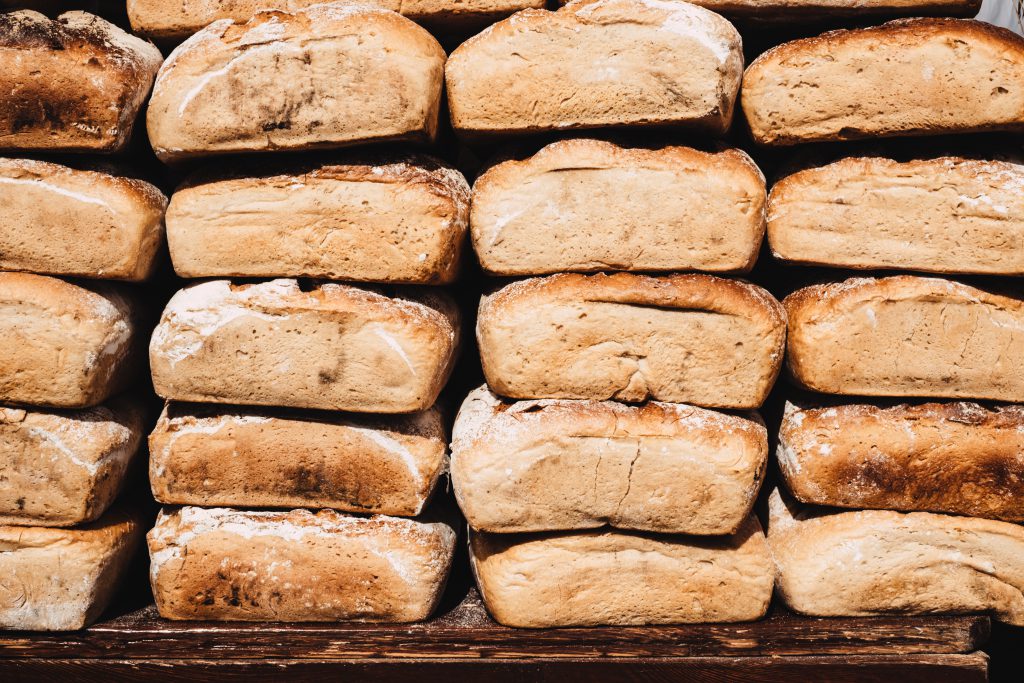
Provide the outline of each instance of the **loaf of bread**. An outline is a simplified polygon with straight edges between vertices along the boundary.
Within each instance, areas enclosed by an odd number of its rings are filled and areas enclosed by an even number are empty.
[[[0,74],[0,89],[5,95],[0,104],[0,150],[31,150],[81,152],[113,152],[121,150],[129,140],[137,114],[149,91],[162,60],[159,50],[151,44],[94,15],[78,11],[67,12],[52,20],[34,10],[0,13],[0,61],[6,66]]]
[[[182,620],[261,621],[365,621],[410,622],[426,619],[436,607],[448,577],[457,535],[452,525],[441,517],[410,519],[383,516],[361,517],[345,515],[332,510],[241,511],[224,508],[185,507],[161,513],[148,536],[151,584],[159,613],[164,618]]]
[[[819,392],[844,395],[940,397],[1024,401],[1024,300],[996,294],[944,279],[907,276],[883,278],[853,278],[841,283],[816,285],[796,291],[783,301],[789,319],[788,367],[793,378],[804,387]]]
[[[82,277],[139,281],[146,279],[153,271],[158,250],[163,240],[163,219],[168,200],[155,186],[140,180],[89,170],[80,170],[53,163],[24,159],[0,158],[0,269]]]
[[[788,607],[802,614],[817,616],[851,616],[991,613],[998,620],[1024,627],[1024,530],[1019,525],[1001,521],[919,512],[906,513],[878,510],[833,513],[800,509],[776,490],[771,494],[768,539],[777,568],[777,592]]]
[[[158,158],[167,161],[218,153],[329,148],[359,143],[405,140],[426,141],[434,138],[437,127],[446,53],[427,31],[392,11],[365,6],[328,3],[291,11],[261,11],[243,24],[227,19],[217,20],[176,47],[159,72],[147,113],[148,136]]]
[[[457,132],[470,135],[625,126],[677,125],[718,135],[729,128],[742,75],[743,57],[740,35],[727,20],[703,8],[669,0],[578,0],[552,12],[541,9],[526,9],[486,29],[454,50],[445,69],[451,123]]]
[[[468,221],[470,192],[466,179],[457,171],[429,157],[418,155],[324,164],[314,163],[281,169],[195,176],[174,193],[167,215],[168,240],[175,271],[183,277],[234,276],[265,277],[318,277],[337,280],[430,284],[451,282],[456,276]]]
[[[293,11],[316,4],[322,4],[324,0],[193,0],[169,3],[164,0],[127,0],[128,17],[135,32],[159,40],[182,40],[216,20],[232,19],[240,24],[261,10]],[[398,12],[439,33],[446,33],[484,26],[521,9],[544,6],[543,0],[469,0],[453,3],[440,0],[364,0],[364,4]]]
[[[483,386],[469,394],[454,424],[452,450],[452,480],[461,511],[474,529],[492,532],[526,532],[586,529],[604,526],[655,532],[706,535],[734,533],[750,513],[762,482],[768,453],[767,432],[760,417],[731,415],[680,404],[652,402],[637,406],[610,401],[565,400],[503,401]]]
[[[973,17],[978,13],[983,0],[688,0],[694,4],[704,7],[738,21],[777,24],[807,23],[843,19],[857,19],[862,21],[869,17],[888,16],[926,16],[931,15]]]
[[[886,406],[854,404],[804,408],[788,403],[780,430],[777,456],[788,489],[800,502],[837,507],[940,512],[1024,522],[1024,407],[1014,405],[986,408],[975,403],[955,402]]]
[[[191,285],[172,296],[150,341],[150,361],[156,394],[172,400],[278,406],[380,413],[401,413],[425,410],[433,406],[450,373],[458,347],[459,315],[457,307],[445,294],[413,289],[387,296],[375,290],[331,283],[302,287],[297,280],[282,279],[253,284],[235,285],[222,279]]]
[[[774,185],[769,200],[768,237],[774,256],[786,262],[862,269],[887,268],[952,273],[1024,274],[1024,252],[1016,246],[1024,240],[1024,163],[972,160],[956,157],[936,157],[902,162],[880,157],[852,157],[791,174]]]
[[[741,272],[749,270],[756,260],[765,229],[765,178],[747,154],[735,148],[711,153],[681,146],[645,147],[620,145],[596,139],[569,139],[550,144],[528,159],[503,161],[491,167],[475,181],[471,219],[473,244],[484,271],[500,275],[536,275],[566,271],[591,272],[604,270]]]
[[[64,527],[96,520],[106,511],[121,489],[128,468],[142,441],[144,412],[132,399],[117,396],[107,405],[75,411],[62,411],[0,407],[0,525]]]
[[[761,406],[780,370],[786,334],[785,311],[766,290],[744,282],[697,274],[655,277],[622,273],[610,275],[563,274],[515,282],[481,300],[476,334],[487,384],[499,395],[514,398],[567,398],[639,402],[649,399],[711,407],[749,409]]]
[[[790,145],[809,141],[989,131],[1024,131],[1024,89],[1019,76],[1024,68],[1024,37],[988,23],[964,19],[916,19],[897,20],[871,28],[835,31],[786,43],[763,54],[749,66],[743,80],[742,107],[755,142],[774,145]]]
[[[83,628],[101,616],[119,587],[126,570],[141,543],[145,530],[141,519],[136,513],[117,507],[95,522],[69,529],[0,525],[0,628],[21,630],[68,631]]]
[[[167,405],[150,437],[150,479],[155,499],[162,503],[210,506],[293,508],[330,508],[351,512],[409,516],[420,514],[446,465],[447,440],[441,414],[436,408],[409,416],[374,418],[305,411],[263,410],[172,403]]]
[[[106,283],[76,285],[57,278],[25,273],[0,272],[0,335],[6,350],[0,354],[0,402],[62,408],[83,408],[97,405],[135,380],[139,359],[138,302],[126,293]]]
[[[543,628],[547,627],[732,622],[753,621],[765,615],[772,595],[774,569],[767,541],[756,518],[750,516],[734,535],[702,538],[674,535],[649,535],[623,531],[599,530],[545,534],[491,534],[470,529],[470,561],[483,599],[494,620],[509,626]]]

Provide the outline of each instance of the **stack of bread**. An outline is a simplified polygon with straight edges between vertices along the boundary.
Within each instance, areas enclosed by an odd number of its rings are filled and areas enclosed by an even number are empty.
[[[424,286],[453,282],[468,222],[469,186],[458,172],[434,158],[417,153],[346,150],[296,161],[250,153],[335,148],[385,141],[432,141],[437,131],[445,53],[429,32],[391,10],[327,3],[293,11],[260,11],[247,19],[219,18],[176,47],[159,72],[147,113],[150,139],[157,156],[168,162],[246,152],[246,157],[210,159],[174,192],[166,215],[169,248],[176,273],[188,278],[215,278],[185,287],[171,298],[151,339],[150,358],[154,389],[168,402],[150,439],[150,478],[157,501],[182,507],[165,509],[149,537],[152,585],[160,614],[175,619],[314,621],[351,620],[415,621],[426,618],[438,603],[451,563],[457,534],[446,510],[426,505],[447,465],[446,434],[436,402],[451,370],[459,345],[459,312],[446,293]]]
[[[97,618],[107,605],[141,541],[145,528],[136,510],[114,504],[142,442],[145,412],[137,397],[122,393],[143,376],[142,300],[131,284],[150,276],[163,238],[163,216],[167,200],[154,185],[128,176],[121,162],[100,163],[93,157],[43,161],[23,157],[73,153],[111,154],[123,151],[162,58],[157,48],[88,13],[70,11],[53,20],[30,10],[0,14],[0,88],[5,94],[0,109],[0,258],[0,422],[0,627],[39,630],[76,630]]]
[[[496,159],[474,182],[470,225],[472,242],[483,270],[491,276],[530,276],[499,288],[481,300],[476,331],[486,384],[467,396],[453,427],[452,478],[458,502],[470,526],[470,560],[486,607],[500,623],[522,627],[743,621],[761,618],[770,602],[774,573],[764,533],[751,511],[762,481],[768,452],[766,428],[756,413],[777,377],[786,340],[783,308],[768,292],[742,280],[706,273],[737,274],[752,268],[765,230],[765,178],[744,152],[715,144],[709,151],[678,144],[641,145],[603,133],[598,137],[568,136],[529,154]],[[571,129],[627,129],[653,125],[720,136],[729,127],[743,67],[740,36],[729,22],[715,13],[686,3],[657,0],[601,0],[569,4],[557,11],[527,10],[493,26],[453,51],[445,71],[455,132],[471,139]]]
[[[783,262],[861,270],[892,270],[925,273],[862,277],[806,287],[784,299],[789,324],[788,371],[797,385],[820,395],[793,399],[785,408],[777,456],[788,493],[772,493],[768,537],[777,564],[779,596],[794,609],[812,616],[989,612],[1010,623],[1024,626],[1024,528],[1024,414],[1024,340],[1024,298],[994,278],[968,284],[963,277],[1024,275],[1024,164],[1019,156],[986,154],[975,139],[969,156],[948,153],[945,141],[919,146],[911,155],[894,142],[878,149],[855,148],[837,161],[811,163],[776,182],[769,197],[768,234],[772,252]],[[1024,130],[1024,38],[983,23],[952,19],[912,19],[791,42],[764,54],[746,70],[742,104],[754,138],[760,143],[781,146],[810,142]]]

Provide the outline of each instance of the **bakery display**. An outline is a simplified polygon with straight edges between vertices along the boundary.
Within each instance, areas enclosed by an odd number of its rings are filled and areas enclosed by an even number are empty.
[[[82,408],[96,406],[134,381],[139,359],[139,301],[127,292],[106,283],[74,284],[60,279],[27,273],[0,272],[0,338],[4,339],[7,352],[0,356],[0,402],[58,408]]]
[[[863,403],[805,407],[788,403],[779,433],[778,462],[789,491],[803,503],[838,507],[942,512],[1021,522],[1024,518],[1024,407],[1017,405],[987,407],[967,402],[879,405]]]
[[[773,185],[768,204],[768,236],[773,255],[785,262],[859,269],[895,268],[942,273],[1017,275],[1024,273],[1024,257],[1017,246],[1024,238],[1024,165],[1016,161],[1001,161],[945,156],[900,161],[880,156],[855,156],[792,173]]]
[[[43,161],[0,157],[0,270],[142,282],[154,271],[164,232],[163,219],[168,200],[157,187],[145,181],[97,170],[80,169]]]
[[[491,615],[503,625],[536,628],[575,626],[664,624],[703,622],[735,622],[755,620],[765,615],[771,598],[774,573],[771,555],[758,520],[751,516],[733,536],[702,538],[596,530],[545,535],[492,534],[470,530],[470,561],[482,596]]]
[[[766,52],[748,66],[743,79],[742,108],[755,142],[770,145],[791,145],[803,142],[993,131],[1024,131],[1024,90],[1019,81],[1024,63],[1024,37],[987,23],[965,19],[919,18],[898,20],[874,27],[837,31],[786,43]]]
[[[310,411],[263,410],[240,407],[168,403],[150,436],[150,480],[155,498],[161,503],[212,506],[292,508],[330,508],[348,512],[414,516],[422,511],[447,464],[447,437],[441,411],[434,409],[406,416],[374,417]]]
[[[126,509],[113,509],[96,521],[70,529],[0,525],[0,575],[4,576],[0,595],[0,629],[67,631],[80,629],[97,620],[108,606],[120,586],[129,564],[141,544],[145,531],[143,519],[136,512]]]
[[[432,407],[450,372],[458,346],[459,314],[452,302],[440,292],[408,290],[391,297],[371,289],[326,282],[305,287],[295,280],[280,279],[260,283],[236,285],[224,280],[202,282],[182,289],[170,300],[153,335],[150,347],[150,360],[155,390],[161,397],[173,400],[404,414]]]
[[[157,156],[164,162],[224,153],[331,148],[370,142],[433,140],[437,131],[445,52],[427,31],[393,11],[364,6],[330,2],[291,11],[260,11],[242,24],[226,18],[211,23],[177,47],[160,69],[146,115],[149,139]]]
[[[435,608],[444,586],[455,546],[456,531],[443,517],[415,520],[383,516],[359,517],[341,514],[332,510],[242,511],[219,508],[186,507],[162,513],[148,535],[153,593],[161,616],[170,619],[211,619],[237,621],[336,621],[343,620],[409,622],[425,619]]]
[[[1010,625],[1024,624],[1024,569],[1019,560],[1024,550],[1024,530],[1018,525],[1000,521],[919,512],[905,513],[882,510],[831,513],[800,510],[776,491],[771,496],[768,539],[777,567],[776,591],[787,606],[799,613],[816,616],[846,616],[988,613]]]
[[[997,294],[945,279],[908,276],[880,278],[853,278],[841,283],[817,285],[801,289],[783,300],[789,323],[787,366],[794,381],[813,391],[844,395],[937,397],[1024,401],[1024,373],[1016,359],[1024,352],[1024,301],[1015,297]]]
[[[672,125],[711,134],[723,134],[730,125],[744,65],[740,33],[722,16],[688,3],[662,0],[578,0],[553,12],[542,9],[526,9],[474,36],[452,52],[445,69],[451,124],[460,135],[472,136],[609,127]]]
[[[64,527],[95,521],[111,505],[123,486],[127,472],[143,440],[144,411],[132,397],[122,396],[113,399],[106,405],[86,409],[65,411],[0,406],[0,525]]]
[[[53,19],[31,9],[0,13],[0,58],[5,66],[0,75],[0,91],[6,93],[0,106],[0,151],[87,152],[109,153],[123,150],[131,136],[135,119],[148,94],[162,60],[159,50],[150,43],[132,35],[100,17],[81,11],[66,12]]]
[[[474,182],[471,218],[473,246],[484,270],[494,275],[534,275],[560,272],[701,270],[707,272],[747,272],[755,263],[765,230],[765,178],[747,154],[733,147],[711,152],[677,145],[643,147],[587,138],[571,138],[548,144],[530,157],[502,161],[487,168]]]
[[[622,273],[592,275],[563,274],[519,281],[481,299],[476,333],[487,384],[499,395],[515,398],[570,398],[638,402],[648,399],[724,408],[755,408],[761,406],[779,371],[787,333],[783,308],[767,291],[747,283],[700,274],[654,277]]]
[[[469,215],[470,188],[460,172],[431,157],[417,154],[340,158],[334,163],[306,163],[267,171],[265,163],[254,169],[244,168],[228,173],[206,172],[192,177],[174,193],[167,213],[168,239],[174,268],[181,277],[302,277],[394,283],[437,284],[453,282],[458,272]]]
[[[767,432],[759,417],[727,414],[680,404],[652,402],[634,406],[610,401],[576,400],[506,401],[482,386],[468,395],[454,423],[451,474],[456,496],[471,528],[498,533],[586,529],[604,527],[680,534],[717,535],[733,533],[749,515],[762,482],[768,454]]]

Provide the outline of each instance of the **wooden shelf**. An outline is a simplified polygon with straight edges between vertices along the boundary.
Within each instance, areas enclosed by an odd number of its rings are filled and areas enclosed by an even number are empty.
[[[687,625],[664,627],[617,627],[527,630],[502,627],[489,618],[474,588],[450,589],[438,615],[428,623],[404,625],[358,624],[273,624],[174,622],[161,619],[152,605],[128,611],[77,633],[0,633],[0,681],[137,680],[167,679],[197,682],[234,680],[314,681],[337,676],[352,680],[451,681],[464,677],[489,681],[556,680],[560,683],[597,680],[662,681],[683,679],[764,681],[801,677],[839,681],[885,680],[918,681],[986,681],[987,657],[978,651],[988,637],[991,623],[983,616],[946,617],[818,619],[799,617],[776,605],[765,620],[744,624]]]

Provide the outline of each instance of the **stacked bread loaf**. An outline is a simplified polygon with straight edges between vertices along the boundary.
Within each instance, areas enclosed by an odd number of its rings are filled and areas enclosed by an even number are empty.
[[[765,614],[775,578],[765,536],[752,512],[767,462],[767,432],[756,412],[774,383],[782,361],[786,327],[781,306],[767,291],[741,280],[705,273],[738,274],[752,268],[764,233],[765,180],[746,153],[717,144],[706,150],[672,143],[645,145],[602,134],[566,137],[523,155],[495,159],[475,180],[470,224],[473,247],[486,274],[525,277],[482,297],[476,331],[486,385],[470,393],[453,427],[452,475],[456,496],[470,526],[470,558],[480,591],[491,614],[503,624],[530,627],[754,620]],[[729,127],[743,64],[740,36],[727,19],[687,3],[655,0],[600,0],[570,4],[554,12],[529,9],[491,27],[454,50],[446,68],[449,103],[455,131],[470,138],[571,129],[629,129],[652,125],[720,134]]]
[[[985,154],[977,143],[969,156],[942,149],[943,143],[911,148],[893,143],[874,149],[854,148],[839,160],[805,162],[776,182],[769,197],[768,234],[772,252],[784,262],[863,270],[892,270],[928,273],[862,277],[806,287],[784,299],[789,324],[788,371],[797,385],[825,396],[795,398],[787,405],[779,437],[778,458],[788,495],[776,490],[770,502],[769,540],[777,565],[779,595],[796,611],[816,615],[846,615],[990,612],[1009,623],[1024,625],[1024,531],[1020,527],[1024,478],[1024,403],[1024,297],[1002,291],[997,279],[971,285],[947,276],[1020,276],[1024,235],[1024,165],[1019,157]],[[746,70],[742,104],[755,140],[771,145],[856,139],[1024,130],[1024,38],[970,19],[913,19],[791,42],[764,54]]]
[[[168,303],[150,345],[154,389],[168,402],[150,439],[150,479],[158,502],[185,507],[165,509],[149,537],[152,586],[161,615],[176,619],[321,621],[342,620],[416,621],[428,616],[440,600],[457,537],[447,511],[426,505],[447,465],[446,434],[436,400],[451,370],[459,345],[459,312],[446,293],[427,287],[455,280],[468,219],[469,187],[462,175],[442,162],[421,154],[345,150],[296,162],[262,156],[211,160],[173,193],[167,215],[168,242],[174,268],[181,277],[214,278],[183,288]],[[330,4],[216,20],[184,41],[162,66],[147,113],[153,150],[166,161],[232,153],[337,148],[383,141],[430,141],[437,131],[445,54],[430,33],[388,9]],[[136,9],[156,12],[156,3],[137,2]]]
[[[120,162],[103,163],[81,156],[60,163],[30,159],[23,155],[118,152],[127,144],[136,117],[162,59],[157,48],[84,11],[67,13],[52,20],[31,10],[0,14],[0,89],[6,94],[0,106],[0,309],[0,333],[5,349],[0,356],[0,589],[0,627],[39,630],[75,630],[96,619],[106,607],[145,532],[137,511],[114,504],[142,441],[145,411],[138,398],[122,393],[142,377],[142,300],[131,285],[104,281],[142,282],[151,273],[163,235],[163,215],[167,200],[154,185],[128,176]]]

